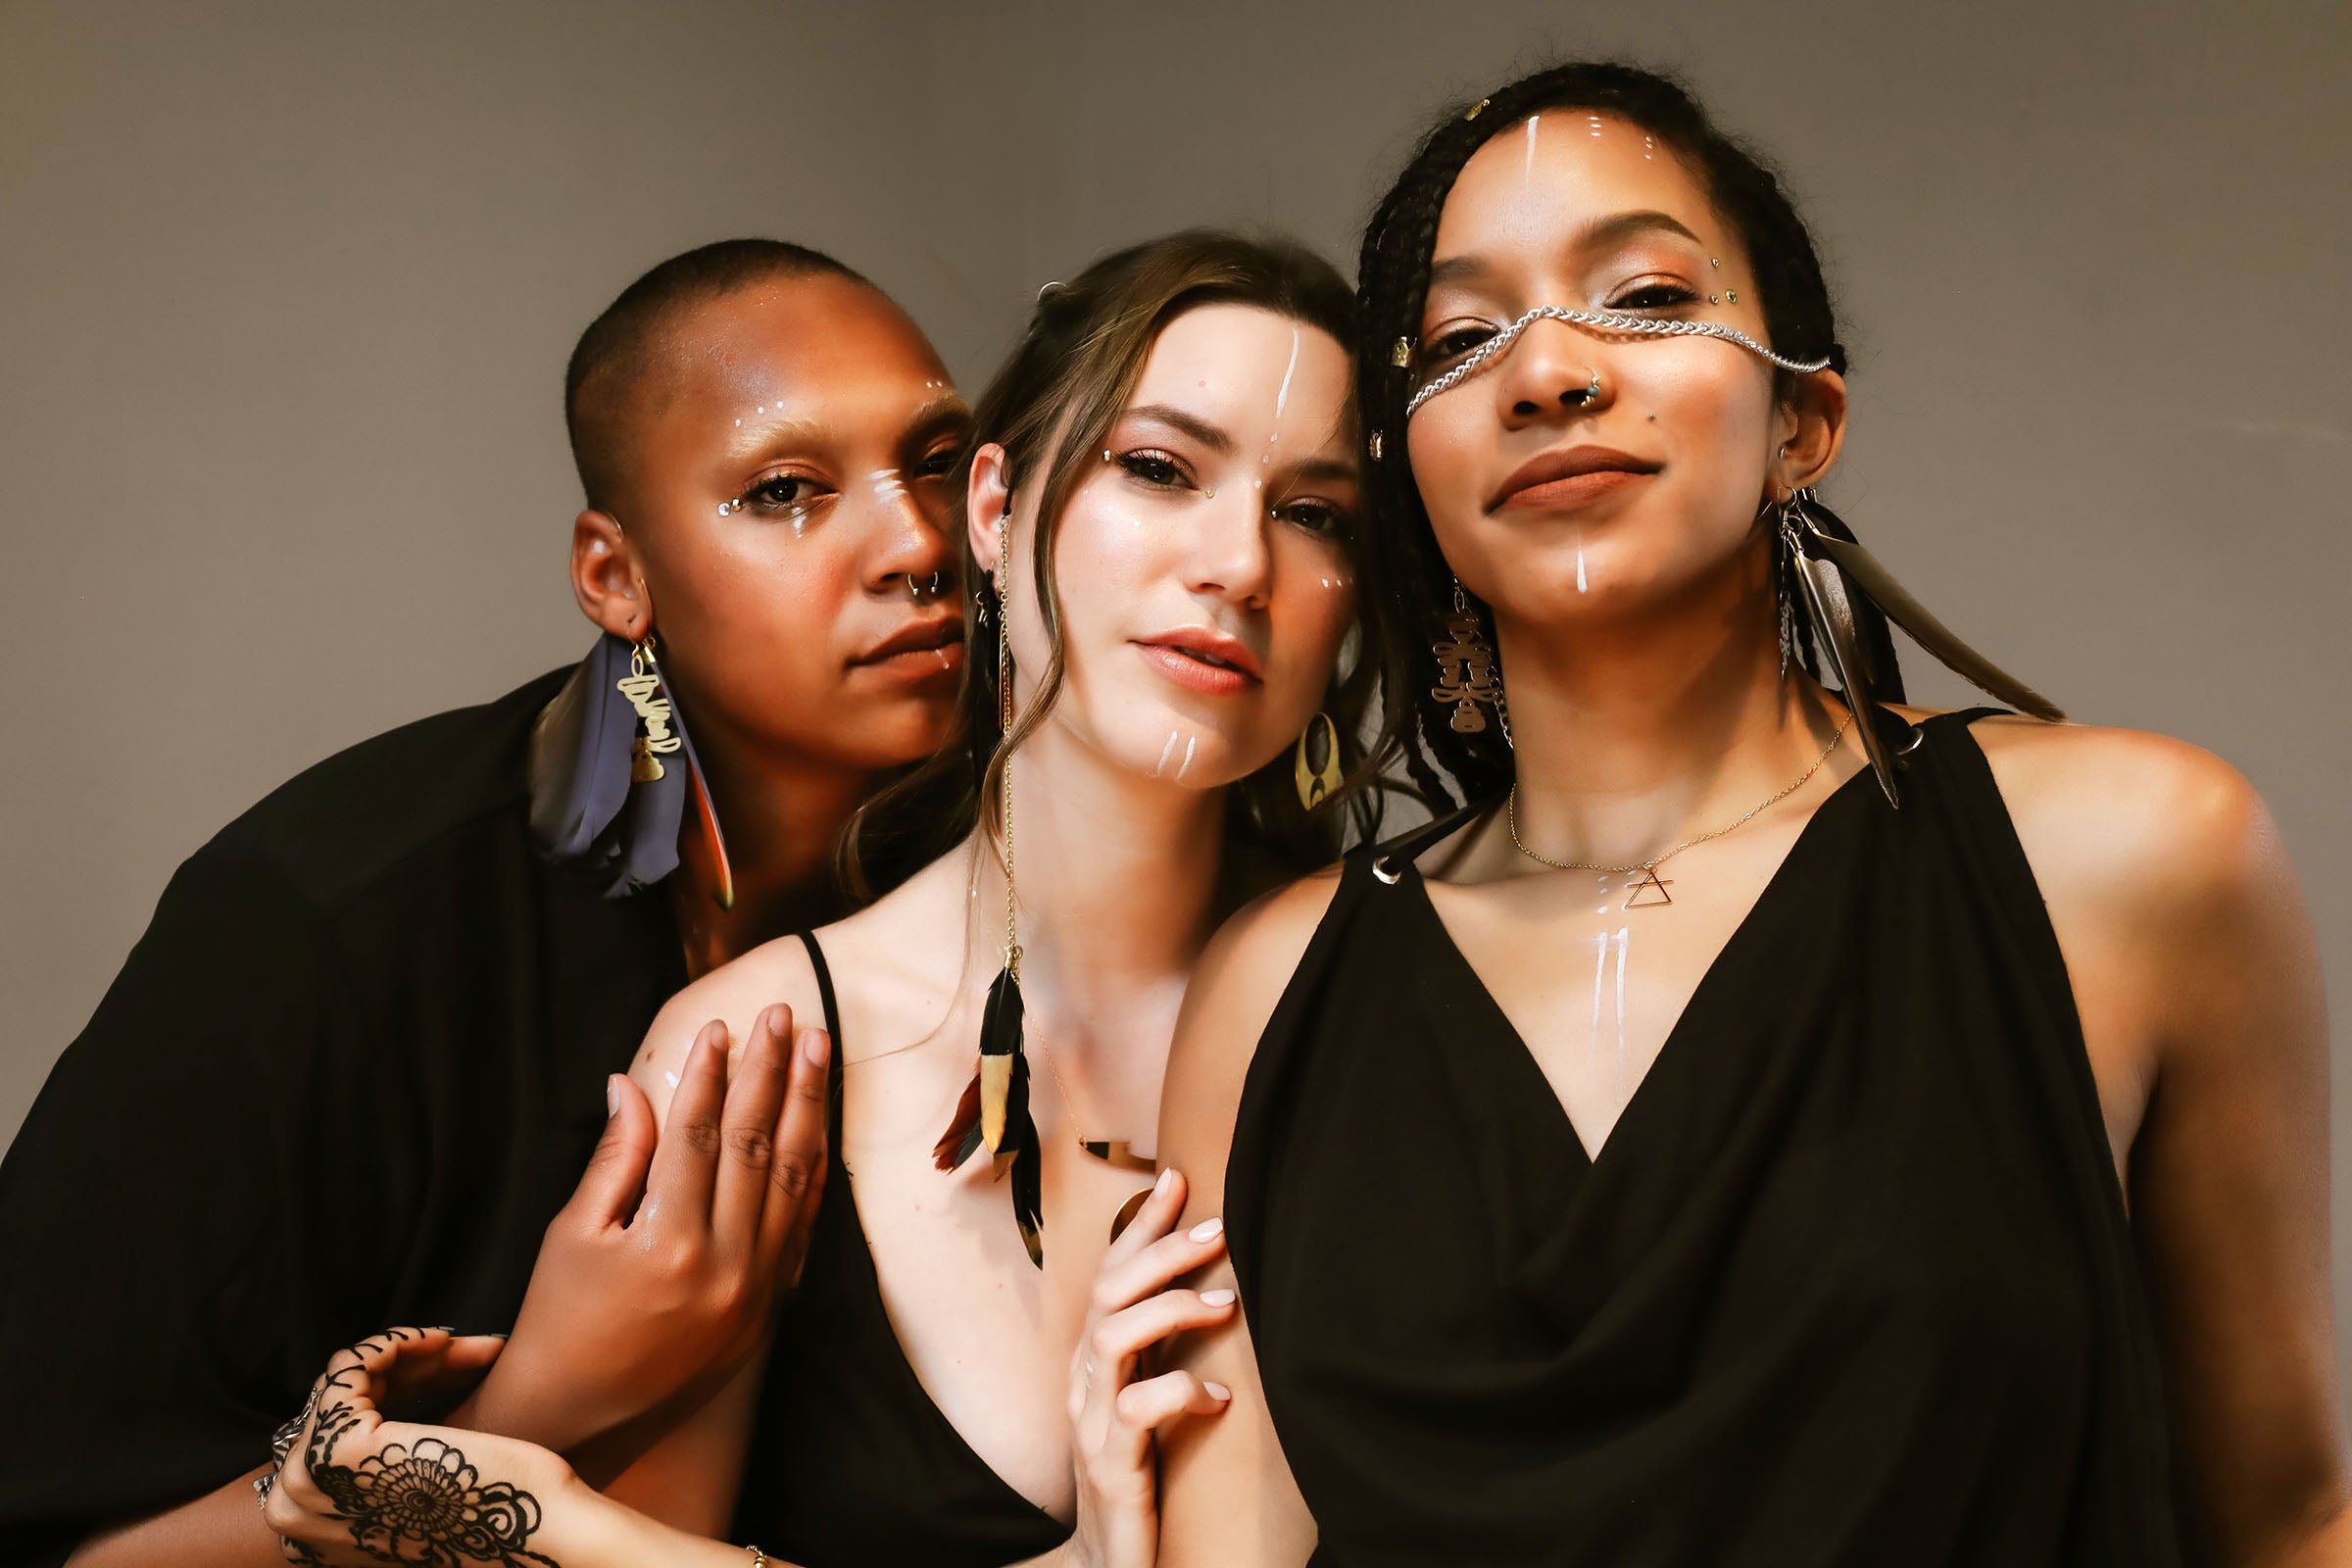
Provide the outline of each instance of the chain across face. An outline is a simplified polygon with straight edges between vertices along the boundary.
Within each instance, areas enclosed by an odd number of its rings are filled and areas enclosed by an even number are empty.
[[[1593,331],[1596,335],[1619,334],[1648,337],[1712,336],[1732,343],[1784,369],[1804,374],[1829,368],[1830,360],[1799,361],[1776,353],[1737,327],[1714,321],[1671,320],[1608,311],[1590,311],[1545,305],[1535,307],[1469,352],[1457,364],[1418,388],[1410,397],[1405,410],[1407,419],[1431,399],[1459,385],[1499,361],[1530,326],[1540,319],[1553,319]]]

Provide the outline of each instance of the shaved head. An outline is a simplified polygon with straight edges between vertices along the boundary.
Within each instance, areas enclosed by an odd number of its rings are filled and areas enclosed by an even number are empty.
[[[565,380],[565,416],[571,450],[589,508],[612,514],[622,507],[633,475],[639,421],[660,407],[662,388],[674,369],[669,351],[673,329],[703,304],[756,283],[820,276],[841,278],[872,289],[869,281],[828,254],[773,239],[744,238],[713,242],[663,261],[631,283],[582,333],[568,362]]]

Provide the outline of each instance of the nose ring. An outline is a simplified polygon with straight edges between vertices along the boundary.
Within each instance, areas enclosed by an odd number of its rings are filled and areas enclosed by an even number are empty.
[[[1563,395],[1563,401],[1574,407],[1580,408],[1596,399],[1600,391],[1600,377],[1597,368],[1593,367],[1590,373],[1591,378],[1588,384]]]

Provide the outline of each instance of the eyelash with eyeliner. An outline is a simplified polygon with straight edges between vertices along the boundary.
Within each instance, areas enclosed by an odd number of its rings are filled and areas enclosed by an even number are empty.
[[[779,474],[758,481],[737,498],[719,505],[718,512],[721,516],[753,510],[770,515],[805,516],[816,503],[817,497],[811,494],[796,500],[772,493],[782,487],[806,486],[814,492],[818,482],[804,474]]]
[[[1689,308],[1701,302],[1699,293],[1688,285],[1677,282],[1658,281],[1642,285],[1604,300],[1602,309],[1630,314],[1662,313]],[[1483,322],[1463,325],[1443,333],[1426,343],[1417,357],[1418,368],[1424,371],[1469,353],[1495,335],[1499,327]]]
[[[1154,490],[1171,491],[1192,484],[1191,476],[1180,459],[1160,449],[1143,448],[1112,454],[1113,462],[1133,479]],[[1349,514],[1336,504],[1317,498],[1306,498],[1273,510],[1273,514],[1313,534],[1334,534],[1348,525]],[[1313,510],[1317,520],[1310,521],[1290,514],[1298,510]]]

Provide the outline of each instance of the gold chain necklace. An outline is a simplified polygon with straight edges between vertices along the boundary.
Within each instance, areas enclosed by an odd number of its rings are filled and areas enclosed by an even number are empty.
[[[1530,848],[1521,838],[1516,818],[1516,783],[1506,800],[1506,817],[1513,846],[1524,856],[1552,868],[1566,870],[1588,870],[1610,875],[1639,875],[1642,879],[1629,888],[1624,908],[1660,906],[1674,902],[1665,890],[1671,884],[1657,877],[1657,867],[1684,851],[1731,833],[1804,785],[1829,760],[1853,719],[1850,712],[1813,762],[1792,781],[1725,826],[1682,841],[1658,855],[1637,863],[1618,865],[1553,859]],[[1656,895],[1644,900],[1643,894]]]

